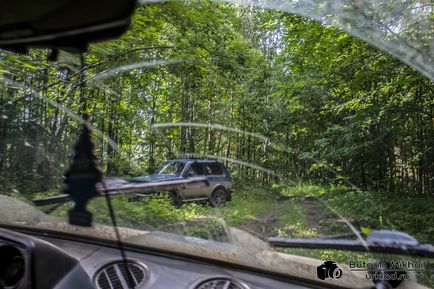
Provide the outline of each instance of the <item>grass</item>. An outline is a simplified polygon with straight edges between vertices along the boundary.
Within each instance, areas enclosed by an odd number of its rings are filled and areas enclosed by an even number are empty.
[[[358,230],[387,228],[404,231],[415,237],[421,242],[429,242],[434,243],[434,198],[430,196],[398,196],[393,194],[357,190],[344,187],[327,187],[309,184],[305,185],[291,186],[280,184],[271,187],[257,186],[245,186],[238,189],[233,195],[232,202],[218,210],[210,207],[206,204],[188,203],[179,208],[171,207],[169,199],[163,196],[144,198],[136,202],[130,202],[127,197],[117,197],[112,200],[120,225],[148,230],[161,228],[175,224],[194,220],[217,219],[222,219],[231,226],[241,226],[250,221],[274,218],[278,219],[270,223],[277,235],[297,237],[318,236],[311,229],[312,225],[308,221],[309,210],[317,211],[317,222],[323,233],[334,234],[344,232],[349,232],[348,227],[337,217],[336,212],[354,224]],[[90,205],[90,210],[96,213],[96,221],[109,224],[110,220],[104,198],[99,198],[92,201]],[[320,201],[313,207],[303,206],[309,197]],[[68,205],[56,212],[56,216],[66,216]],[[38,197],[56,194],[56,191],[37,195]]]
[[[366,191],[357,190],[345,187],[309,185],[300,185],[294,187],[278,186],[282,195],[297,199],[309,196],[316,198],[326,209],[320,214],[322,219],[319,223],[323,229],[332,234],[348,231],[347,226],[330,217],[336,217],[335,211],[348,220],[358,229],[362,231],[368,231],[372,229],[390,229],[403,231],[413,236],[421,243],[434,243],[434,198],[430,196],[402,196],[391,193]],[[323,260],[334,260],[345,264],[351,261],[357,261],[374,262],[398,260],[416,262],[424,262],[427,266],[425,270],[416,272],[418,282],[434,288],[434,259],[374,253],[368,253],[332,250],[279,249],[286,253],[307,256]]]
[[[279,190],[270,190],[264,187],[251,187],[245,186],[233,194],[232,201],[222,208],[216,209],[211,207],[207,204],[195,203],[188,203],[178,208],[172,206],[169,199],[164,196],[158,196],[148,197],[132,202],[126,197],[116,197],[111,200],[116,213],[118,225],[133,228],[147,230],[160,230],[191,235],[198,237],[216,237],[214,232],[222,229],[222,221],[231,226],[248,228],[250,221],[253,231],[262,226],[266,226],[265,230],[272,232],[276,235],[287,236],[311,236],[308,225],[301,217],[304,213],[296,202],[280,202],[276,200],[279,195]],[[94,212],[95,222],[111,225],[111,222],[105,199],[98,198],[92,200],[89,205],[89,210]],[[68,210],[72,208],[72,204],[68,204],[57,210],[51,215],[59,217],[66,217]],[[35,197],[40,197],[57,194],[55,192],[37,193]],[[267,217],[274,218],[274,222],[268,222]],[[275,217],[278,213],[279,218]]]
[[[322,216],[322,225],[328,227],[329,231],[338,233],[346,228],[342,223],[327,223],[327,218],[337,217],[336,213],[344,217],[352,223],[360,230],[369,229],[391,229],[403,231],[409,233],[421,242],[427,242],[434,243],[434,197],[430,195],[419,196],[417,195],[413,196],[399,195],[392,193],[383,192],[363,191],[341,186],[333,186],[327,187],[315,185],[300,185],[293,187],[283,186],[274,186],[279,188],[282,195],[285,196],[302,198],[307,196],[311,196],[318,199],[325,209]]]

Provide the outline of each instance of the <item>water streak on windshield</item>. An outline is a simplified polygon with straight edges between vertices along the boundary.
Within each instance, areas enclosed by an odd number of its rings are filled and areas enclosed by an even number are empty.
[[[176,154],[177,158],[196,158],[200,159],[204,158],[211,159],[216,159],[222,161],[228,162],[251,168],[255,170],[264,172],[270,175],[278,178],[278,180],[285,180],[282,176],[269,169],[260,166],[252,163],[242,161],[234,158],[230,158],[216,155],[202,154],[195,153],[189,152],[185,152],[187,153],[178,153]],[[296,182],[285,179],[294,185],[295,183]]]
[[[265,147],[269,147],[274,149],[277,151],[281,151],[294,154],[301,154],[302,152],[297,149],[294,149],[287,145],[286,146],[282,143],[270,142],[269,138],[257,133],[217,124],[196,123],[188,122],[180,122],[176,123],[161,123],[153,124],[151,128],[183,127],[189,127],[208,128],[233,132],[244,134],[257,138],[263,141]],[[269,173],[270,174],[279,177],[280,180],[282,177],[272,171],[257,165],[240,161],[232,158],[217,156],[220,160],[230,161]],[[323,168],[334,174],[335,176],[340,178],[353,188],[360,189],[348,179],[339,174],[339,173],[328,165],[323,163]],[[213,157],[209,155],[204,155],[192,153],[182,153],[177,155],[188,157],[198,158],[205,157]],[[320,163],[320,160],[316,158],[310,154],[305,154],[305,158]]]

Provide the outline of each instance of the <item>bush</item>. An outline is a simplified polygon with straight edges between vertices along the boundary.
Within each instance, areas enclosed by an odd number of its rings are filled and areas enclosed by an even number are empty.
[[[356,223],[359,227],[363,226],[375,229],[393,229],[403,231],[412,235],[421,242],[434,242],[434,198],[428,195],[406,196],[383,192],[363,191],[339,187],[328,189],[324,197],[326,203]]]

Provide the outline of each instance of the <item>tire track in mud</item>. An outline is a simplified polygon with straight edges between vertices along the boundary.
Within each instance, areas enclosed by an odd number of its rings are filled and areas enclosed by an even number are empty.
[[[310,229],[320,236],[328,235],[327,230],[320,224],[324,210],[323,206],[319,203],[319,201],[312,197],[306,196],[301,203],[301,206],[304,212],[305,216],[306,223],[309,225]]]
[[[277,216],[277,206],[273,202],[272,208],[258,215],[242,224],[239,228],[263,240],[265,240],[269,237],[276,235],[276,226],[278,221]]]
[[[315,234],[320,236],[327,234],[327,230],[320,224],[324,210],[323,206],[314,198],[310,197],[304,197],[300,198],[294,197],[281,197],[276,200],[272,201],[266,211],[263,212],[239,226],[243,230],[250,233],[263,240],[265,240],[272,236],[283,235],[291,236],[298,222],[304,223]],[[290,223],[281,223],[289,206],[290,209],[296,207],[299,218]]]

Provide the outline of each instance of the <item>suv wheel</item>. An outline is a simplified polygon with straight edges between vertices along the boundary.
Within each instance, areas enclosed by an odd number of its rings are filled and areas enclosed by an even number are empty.
[[[212,194],[211,193],[210,202],[211,206],[216,207],[223,207],[226,203],[228,200],[229,196],[226,190],[222,188],[216,188]]]
[[[176,207],[180,207],[182,205],[182,201],[180,196],[178,192],[174,191],[170,191],[169,194],[171,201],[172,205]]]

